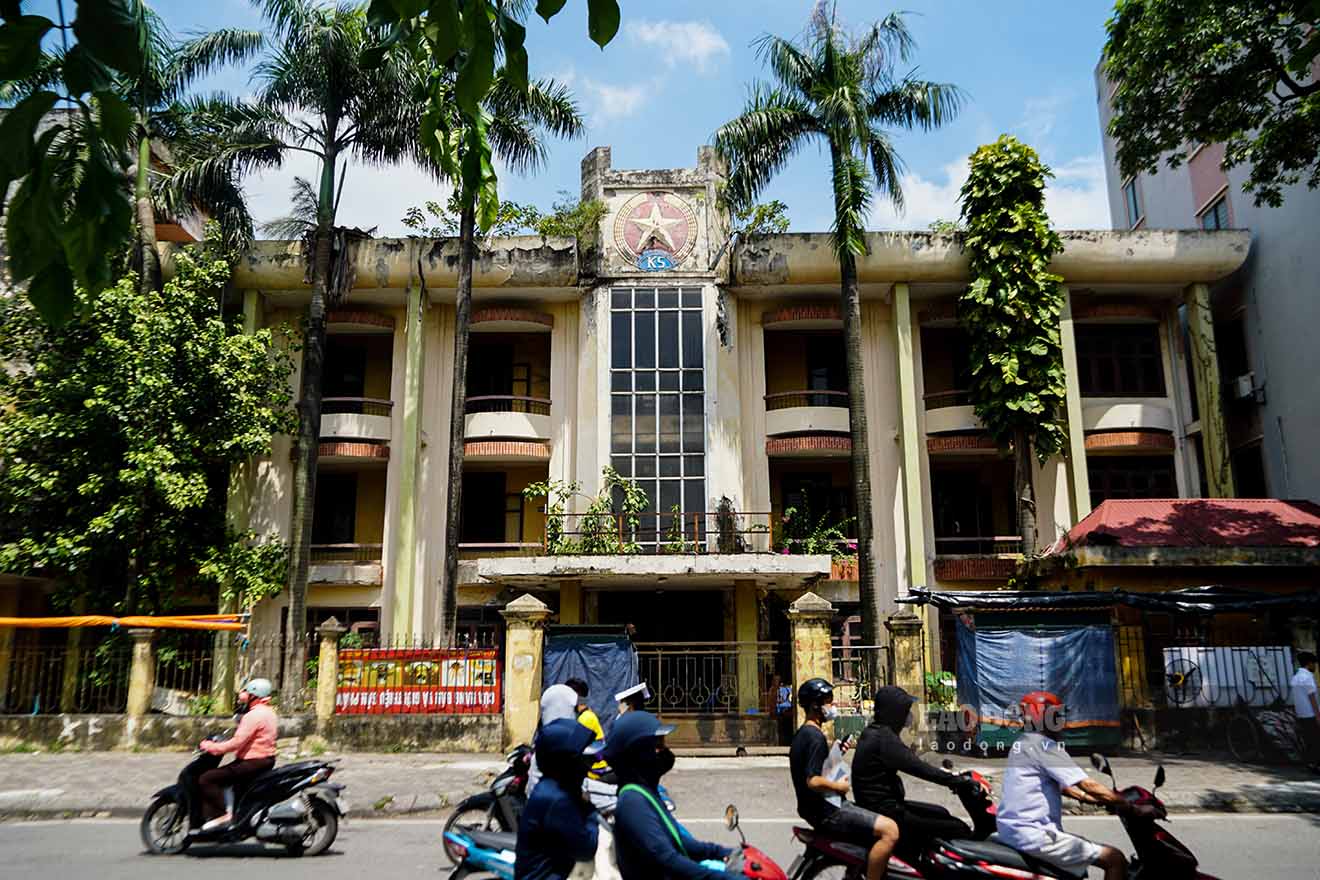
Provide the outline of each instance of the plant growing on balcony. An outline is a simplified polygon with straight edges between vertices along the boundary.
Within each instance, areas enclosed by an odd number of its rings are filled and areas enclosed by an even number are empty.
[[[683,525],[682,511],[678,504],[671,506],[669,527],[666,532],[666,541],[663,548],[666,553],[677,554],[682,554],[690,552],[695,549],[695,543],[687,541]]]
[[[1008,135],[977,149],[971,157],[969,176],[961,191],[961,216],[967,227],[962,243],[969,259],[972,283],[958,298],[958,320],[970,339],[971,390],[977,416],[997,443],[1013,443],[1017,512],[1024,556],[1034,555],[1036,531],[1035,502],[1030,461],[1032,447],[1042,463],[1065,447],[1067,436],[1061,417],[1065,401],[1065,384],[1059,328],[1062,277],[1049,272],[1050,261],[1063,247],[1044,210],[1044,183],[1051,173],[1032,149]]]
[[[775,551],[784,554],[800,554],[805,555],[828,554],[838,561],[856,556],[858,546],[845,533],[846,527],[855,522],[855,518],[848,518],[831,523],[829,512],[813,519],[809,510],[790,507],[785,509],[781,517],[779,533],[773,545]]]
[[[641,549],[636,539],[641,524],[640,515],[648,506],[648,498],[635,481],[622,477],[612,466],[602,468],[602,490],[594,497],[583,493],[580,481],[547,480],[530,484],[522,491],[526,499],[545,498],[545,548],[548,555],[626,555],[638,553]],[[584,512],[578,516],[578,530],[566,529],[564,524],[575,499],[586,500]],[[619,490],[619,511],[614,510],[614,493]]]

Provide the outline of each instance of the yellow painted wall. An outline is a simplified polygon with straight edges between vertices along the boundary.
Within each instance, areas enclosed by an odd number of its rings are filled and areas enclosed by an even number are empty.
[[[921,355],[924,389],[926,394],[938,393],[946,391],[959,390],[954,372],[954,349],[962,336],[956,328],[929,327],[921,330]]]
[[[384,469],[361,470],[357,475],[356,511],[354,535],[355,544],[378,544],[383,543],[386,491],[386,473]]]
[[[766,393],[771,394],[803,390],[807,383],[806,353],[807,349],[807,334],[800,332],[766,330],[765,335],[766,367]]]
[[[391,399],[391,383],[393,336],[384,334],[364,336],[367,350],[364,383],[364,397],[386,400]]]

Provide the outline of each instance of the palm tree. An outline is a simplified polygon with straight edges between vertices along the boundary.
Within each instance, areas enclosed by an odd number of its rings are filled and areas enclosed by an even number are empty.
[[[464,457],[466,380],[478,193],[475,188],[464,186],[461,178],[453,181],[459,190],[461,208],[459,227],[459,261],[456,300],[455,348],[453,374],[444,576],[442,581],[441,630],[446,638],[453,633],[456,604],[458,548],[461,534],[462,482]],[[547,154],[542,133],[571,138],[581,136],[585,128],[583,119],[568,89],[552,81],[531,81],[525,92],[514,86],[501,70],[484,102],[486,129],[492,153],[517,173],[531,172],[542,165]],[[459,130],[472,123],[456,112],[452,128]]]
[[[952,120],[964,99],[958,87],[917,78],[914,73],[895,76],[895,64],[909,60],[915,44],[900,15],[895,13],[855,35],[836,27],[833,12],[828,18],[819,13],[799,42],[768,35],[758,41],[758,54],[773,74],[774,84],[754,83],[742,114],[717,129],[713,143],[730,167],[726,197],[734,209],[750,206],[769,181],[802,149],[814,143],[828,147],[834,200],[833,245],[840,264],[842,309],[848,373],[853,475],[859,551],[859,587],[865,638],[879,644],[881,616],[889,609],[876,589],[859,296],[856,260],[867,251],[864,229],[874,191],[902,207],[901,162],[887,134],[888,127],[929,130]]]
[[[318,459],[327,310],[347,293],[348,272],[336,272],[331,283],[332,261],[351,260],[352,231],[335,228],[339,162],[350,157],[370,165],[385,166],[408,160],[426,164],[418,139],[422,102],[400,99],[419,92],[421,71],[402,50],[387,51],[378,65],[361,65],[362,53],[383,38],[368,22],[364,5],[325,6],[315,0],[266,0],[262,3],[271,48],[257,66],[253,77],[262,86],[251,101],[239,104],[220,101],[198,102],[191,108],[197,118],[208,119],[215,149],[180,172],[184,183],[202,191],[263,168],[278,166],[289,152],[307,153],[318,159],[321,171],[315,190],[315,226],[304,240],[311,271],[311,298],[306,317],[291,520],[288,633],[283,688],[291,692],[301,689],[305,676],[306,595]]]

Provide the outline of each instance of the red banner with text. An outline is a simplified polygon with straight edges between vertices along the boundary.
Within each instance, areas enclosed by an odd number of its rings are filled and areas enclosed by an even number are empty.
[[[492,714],[502,711],[499,654],[493,649],[340,649],[336,712],[342,714]]]

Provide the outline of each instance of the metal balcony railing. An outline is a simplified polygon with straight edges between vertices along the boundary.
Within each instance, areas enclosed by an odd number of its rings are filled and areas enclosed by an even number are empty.
[[[482,395],[480,396],[467,396],[465,402],[465,413],[469,415],[481,413],[520,413],[550,416],[551,399],[519,395]]]
[[[368,563],[381,562],[382,556],[383,544],[377,544],[340,543],[342,544],[314,544],[311,548],[311,560],[312,564],[321,563]]]
[[[351,414],[389,417],[392,410],[392,401],[380,399],[359,397],[327,397],[322,400],[322,415],[341,414]]]
[[[798,407],[831,407],[846,408],[850,405],[848,391],[820,390],[794,391],[770,393],[764,396],[766,411],[772,411]]]
[[[936,556],[971,556],[980,555],[991,556],[1017,554],[1021,554],[1021,536],[960,536],[958,537],[935,537]]]
[[[925,411],[929,411],[952,407],[969,406],[974,405],[970,391],[965,389],[944,391],[924,394]]]

